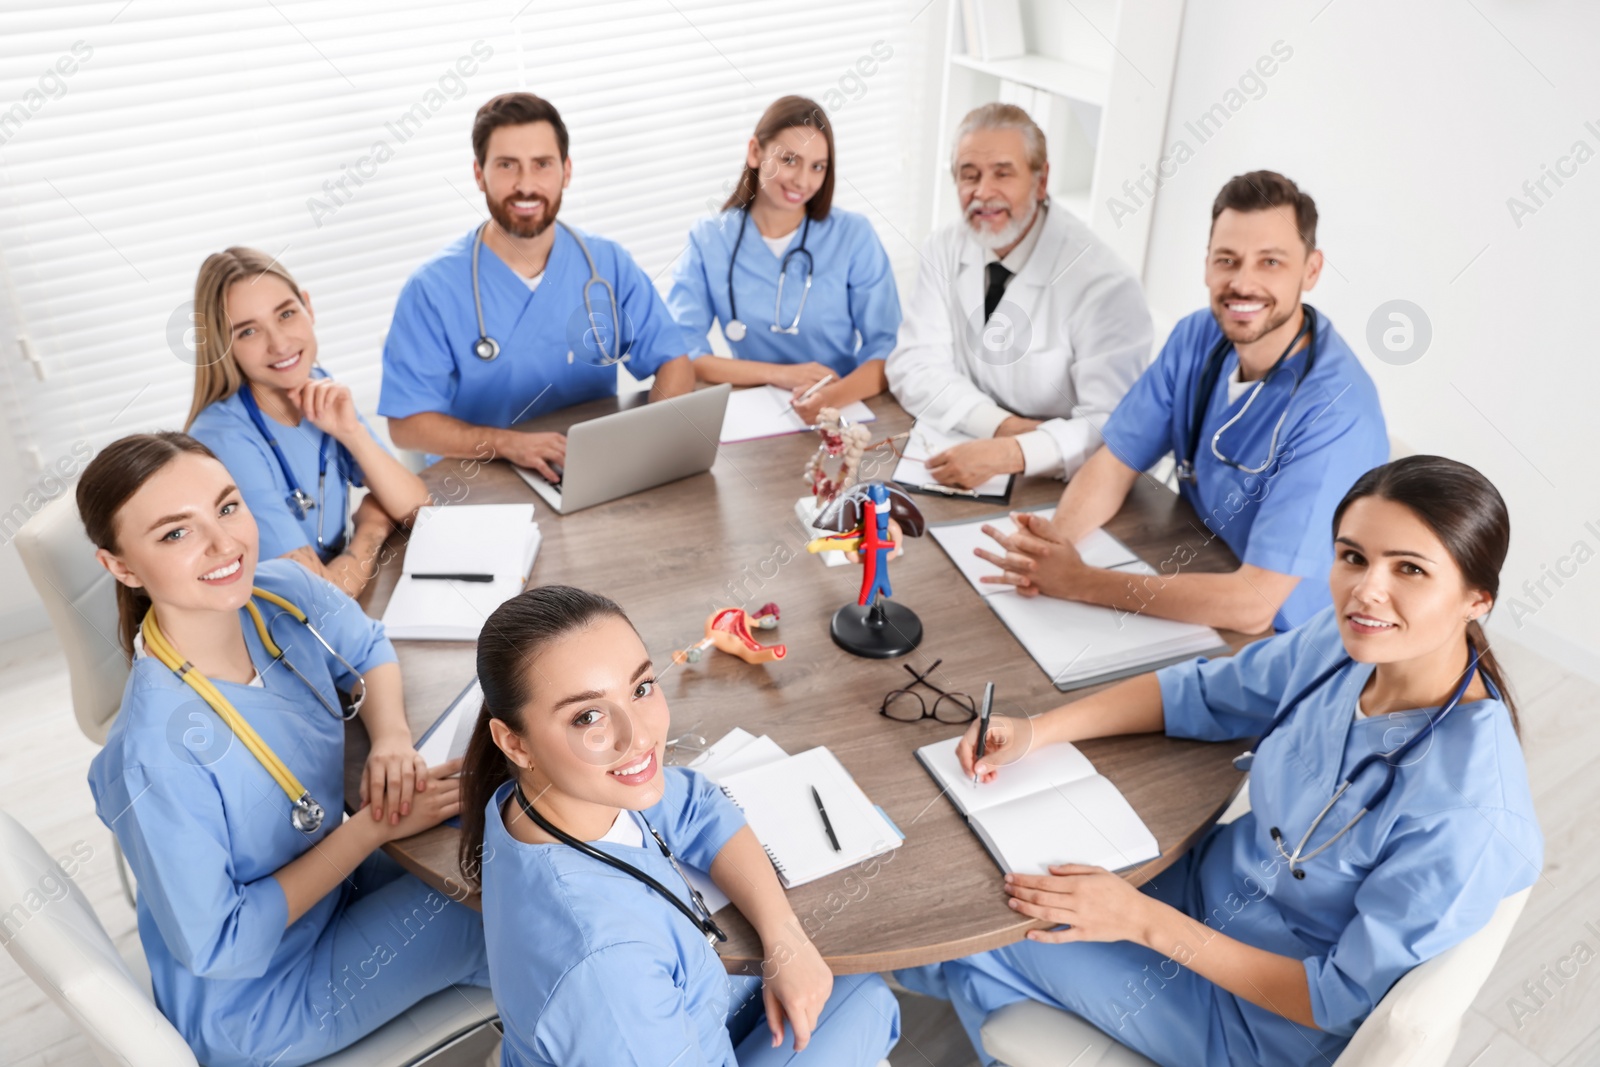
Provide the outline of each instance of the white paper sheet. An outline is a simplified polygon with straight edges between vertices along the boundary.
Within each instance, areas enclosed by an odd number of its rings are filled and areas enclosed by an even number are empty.
[[[771,385],[733,390],[727,403],[719,441],[724,444],[809,431],[811,427],[790,406],[792,391]],[[840,409],[844,418],[853,423],[873,422],[877,416],[863,403],[856,401]]]

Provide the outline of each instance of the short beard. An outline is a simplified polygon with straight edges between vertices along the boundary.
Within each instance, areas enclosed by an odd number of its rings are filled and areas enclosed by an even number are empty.
[[[1229,342],[1236,345],[1253,343],[1287,323],[1293,316],[1300,305],[1298,300],[1286,311],[1275,317],[1267,316],[1253,329],[1233,324],[1228,321],[1224,297],[1212,306],[1213,317]]]
[[[965,219],[973,236],[980,247],[995,251],[1017,243],[1033,223],[1039,211],[1040,200],[1034,199],[1027,217],[1018,221],[1014,216],[1011,221],[999,231],[989,231],[980,227],[974,227],[969,216]]]
[[[537,220],[520,220],[509,211],[505,201],[497,202],[486,196],[486,202],[492,219],[501,230],[511,236],[520,239],[538,238],[555,221],[561,206],[562,198],[560,192],[552,202],[537,194],[532,199],[544,202],[545,210]],[[529,199],[512,196],[506,199]]]

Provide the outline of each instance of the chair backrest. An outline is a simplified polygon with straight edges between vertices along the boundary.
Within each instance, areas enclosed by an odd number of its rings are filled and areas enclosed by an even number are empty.
[[[24,971],[73,1021],[87,1037],[99,1062],[110,1067],[198,1067],[193,1053],[131,973],[80,889],[21,824],[0,810],[0,942]]]
[[[1466,940],[1412,969],[1395,984],[1366,1019],[1335,1063],[1335,1067],[1440,1067],[1449,1059],[1466,1012],[1493,968],[1532,890],[1527,888],[1502,900],[1487,925]]]
[[[130,668],[117,640],[117,615],[114,578],[94,558],[95,549],[83,530],[73,494],[66,492],[34,515],[16,536],[15,543],[33,584],[39,593],[67,659],[74,710],[81,731],[97,744],[103,744],[120,704]]]

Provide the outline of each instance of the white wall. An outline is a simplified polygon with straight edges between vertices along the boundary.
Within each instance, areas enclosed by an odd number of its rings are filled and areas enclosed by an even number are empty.
[[[1299,182],[1318,202],[1327,268],[1312,297],[1364,361],[1380,389],[1391,434],[1414,451],[1442,454],[1472,464],[1495,482],[1510,506],[1514,535],[1493,627],[1591,676],[1600,679],[1600,483],[1594,472],[1600,449],[1600,352],[1590,337],[1600,275],[1594,249],[1600,234],[1600,74],[1591,52],[1600,35],[1600,6],[1585,2],[1394,3],[1390,0],[1187,0],[1168,129],[1166,175],[1153,210],[1146,289],[1158,318],[1169,322],[1205,304],[1202,271],[1211,199],[1229,176],[1255,168],[1277,169]],[[1413,363],[1380,362],[1367,340],[1368,319],[1394,298],[1417,304],[1431,324],[1432,343]],[[1277,42],[1291,53],[1261,85],[1228,101],[1225,94]],[[1219,101],[1238,107],[1204,143],[1186,125]],[[1558,165],[1570,174],[1537,205],[1521,187]],[[1507,201],[1514,196],[1535,210],[1514,220]]]

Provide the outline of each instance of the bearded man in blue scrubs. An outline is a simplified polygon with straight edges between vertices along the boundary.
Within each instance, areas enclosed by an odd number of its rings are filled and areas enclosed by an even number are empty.
[[[564,434],[519,432],[509,428],[536,415],[616,393],[618,361],[640,381],[654,374],[651,400],[674,396],[693,389],[694,375],[682,335],[649,278],[619,244],[555,223],[572,173],[567,129],[554,105],[530,93],[508,93],[489,100],[477,113],[472,132],[475,178],[491,217],[416,270],[401,292],[383,354],[384,371],[379,405],[395,444],[437,456],[484,458],[489,452],[555,480],[565,452]]]
[[[1388,461],[1389,441],[1375,386],[1348,345],[1325,316],[1301,300],[1319,279],[1324,257],[1316,245],[1317,210],[1313,199],[1284,175],[1257,170],[1229,180],[1214,200],[1205,274],[1211,305],[1180,320],[1158,356],[1112,413],[1101,433],[1105,443],[1071,479],[1052,518],[1021,513],[1015,533],[985,528],[1005,552],[975,551],[1004,570],[983,580],[1011,585],[1024,595],[1043,594],[1249,633],[1294,628],[1330,604],[1327,578],[1334,554],[1326,534],[1336,504],[1361,474]],[[1177,461],[1180,494],[1198,513],[1205,527],[1173,548],[1152,577],[1086,565],[1074,544],[1115,515],[1139,476],[1170,452]],[[1231,573],[1191,573],[1186,569],[1204,543],[1219,536],[1242,563]]]

